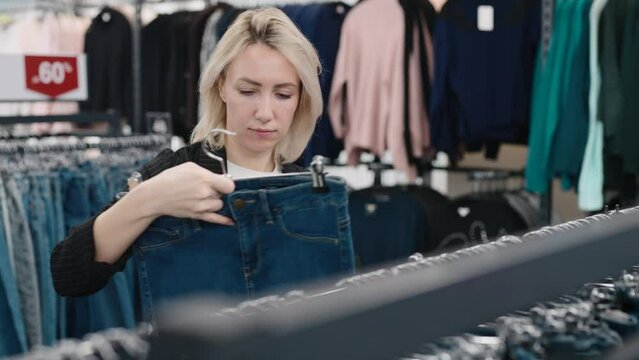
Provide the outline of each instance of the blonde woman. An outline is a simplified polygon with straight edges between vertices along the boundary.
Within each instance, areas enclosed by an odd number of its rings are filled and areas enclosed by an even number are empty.
[[[292,163],[300,156],[311,136],[316,122],[322,111],[322,99],[318,76],[320,62],[315,49],[284,13],[275,8],[248,10],[241,14],[219,42],[200,79],[200,92],[203,114],[192,135],[191,144],[177,151],[165,150],[141,169],[144,181],[121,199],[113,203],[101,213],[73,229],[68,237],[55,248],[51,256],[51,269],[55,289],[61,296],[79,296],[92,294],[103,288],[114,273],[123,270],[125,262],[130,256],[132,244],[154,220],[161,216],[191,218],[229,226],[233,225],[232,220],[217,213],[223,207],[222,196],[235,190],[233,181],[221,174],[221,165],[207,156],[202,149],[201,142],[207,137],[217,156],[224,159],[229,173],[236,179],[249,176],[304,171]],[[208,134],[213,128],[222,128],[235,132],[236,136],[213,136]]]

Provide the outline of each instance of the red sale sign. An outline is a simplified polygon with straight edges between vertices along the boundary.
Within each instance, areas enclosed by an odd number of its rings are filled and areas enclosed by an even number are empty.
[[[48,96],[54,98],[78,88],[78,66],[76,57],[54,56],[24,56],[25,64],[26,87],[31,90]]]

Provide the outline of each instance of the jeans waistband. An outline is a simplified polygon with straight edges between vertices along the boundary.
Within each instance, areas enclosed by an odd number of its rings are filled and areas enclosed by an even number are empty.
[[[348,201],[347,191],[344,180],[334,177],[327,177],[325,182],[328,192],[314,192],[311,175],[297,175],[293,176],[269,177],[254,179],[245,179],[236,181],[236,188],[234,192],[223,197],[224,206],[220,214],[231,217],[235,219],[260,214],[268,219],[276,213],[291,211],[307,208],[316,208],[324,205],[339,206],[346,206]]]

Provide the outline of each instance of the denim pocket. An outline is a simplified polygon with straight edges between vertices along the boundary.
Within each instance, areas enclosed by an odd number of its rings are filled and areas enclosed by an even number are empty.
[[[189,225],[189,219],[184,219],[166,216],[161,216],[151,223],[144,233],[138,238],[137,243],[140,249],[143,251],[158,249],[184,239]]]
[[[338,224],[338,213],[336,208],[332,206],[327,206],[319,208],[314,208],[300,209],[288,211],[277,211],[275,217],[278,225],[283,233],[292,238],[307,241],[331,243],[337,245],[340,239],[340,232]]]

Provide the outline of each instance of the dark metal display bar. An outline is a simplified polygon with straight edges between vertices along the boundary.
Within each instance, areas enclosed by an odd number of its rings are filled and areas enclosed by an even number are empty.
[[[503,174],[507,175],[510,177],[524,177],[524,171],[522,170],[502,169],[498,168],[480,167],[465,167],[467,166],[459,167],[445,167],[430,165],[425,168],[429,171],[436,170],[440,170],[450,172],[462,173],[483,172],[491,172]]]
[[[109,126],[109,131],[106,135],[116,136],[121,135],[118,115],[114,113],[101,113],[97,114],[87,113],[79,113],[81,114],[61,115],[37,116],[4,116],[0,117],[0,125],[7,125],[23,123],[40,123],[63,122],[69,122],[79,124],[84,124],[102,122],[108,122]]]
[[[231,303],[205,299],[179,302],[165,308],[157,322],[158,337],[153,340],[150,359],[173,359],[177,358],[200,359],[347,359],[352,360],[391,359],[407,352],[420,344],[445,336],[458,334],[511,311],[528,308],[537,302],[554,298],[582,285],[612,275],[639,262],[639,214],[629,213],[586,224],[571,230],[525,240],[521,243],[433,267],[382,279],[358,287],[354,287],[244,317],[219,316],[219,311]],[[337,289],[332,281],[306,291],[313,294]]]
[[[132,28],[132,101],[133,109],[131,123],[134,134],[142,132],[143,121],[142,92],[142,40],[141,38],[142,22],[141,16],[143,0],[134,0],[135,12],[135,16]]]

